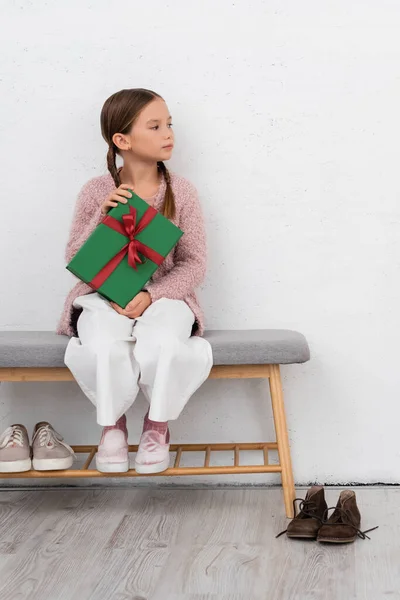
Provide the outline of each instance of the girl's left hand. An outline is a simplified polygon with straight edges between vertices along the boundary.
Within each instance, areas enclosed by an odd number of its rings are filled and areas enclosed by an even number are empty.
[[[119,306],[113,302],[110,303],[113,308],[120,314],[128,317],[132,319],[135,319],[141,316],[144,312],[151,304],[152,302],[150,294],[147,292],[140,292],[130,301],[124,309]]]

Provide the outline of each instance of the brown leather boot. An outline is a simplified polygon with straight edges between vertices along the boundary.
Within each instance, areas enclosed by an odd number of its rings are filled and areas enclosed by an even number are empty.
[[[299,500],[299,512],[289,524],[288,529],[275,536],[278,537],[286,532],[289,538],[301,538],[316,539],[319,530],[322,524],[323,515],[327,509],[324,493],[324,488],[321,486],[313,486],[307,493],[305,499],[294,499],[294,505]]]
[[[377,526],[364,532],[360,530],[361,515],[358,508],[354,491],[350,490],[342,490],[336,507],[332,507],[334,511],[330,518],[323,524],[318,533],[317,541],[331,543],[349,543],[354,542],[357,536],[363,539],[370,538],[365,534],[377,528]]]

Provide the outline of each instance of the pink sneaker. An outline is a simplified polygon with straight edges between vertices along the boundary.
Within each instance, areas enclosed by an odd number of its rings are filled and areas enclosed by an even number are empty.
[[[112,472],[119,473],[129,471],[128,436],[128,432],[126,426],[126,418],[124,414],[117,422],[115,426],[108,426],[104,427],[101,439],[96,456],[96,467],[98,471],[106,473]]]
[[[144,474],[152,474],[162,472],[168,468],[170,460],[169,451],[169,429],[167,428],[166,432],[162,433],[154,429],[150,429],[143,431],[140,441],[138,451],[135,460],[135,469],[137,473]]]

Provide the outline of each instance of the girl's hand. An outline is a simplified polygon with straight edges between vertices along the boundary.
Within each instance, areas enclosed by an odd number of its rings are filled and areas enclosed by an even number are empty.
[[[108,211],[112,208],[117,206],[118,202],[126,204],[127,202],[127,198],[131,198],[132,194],[127,190],[132,188],[132,186],[128,184],[121,184],[120,186],[112,191],[104,202],[101,206],[101,214],[106,215]]]
[[[120,314],[128,317],[132,319],[135,319],[141,316],[144,312],[151,304],[152,302],[150,294],[147,292],[141,292],[132,299],[124,309],[115,303],[111,302],[111,306]]]

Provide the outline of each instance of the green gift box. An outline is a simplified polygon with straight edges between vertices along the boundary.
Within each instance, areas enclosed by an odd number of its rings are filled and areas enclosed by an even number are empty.
[[[114,302],[123,308],[139,293],[177,243],[183,234],[180,229],[129,189],[132,195],[127,204],[120,203],[108,213],[75,255],[66,268],[104,297]]]

